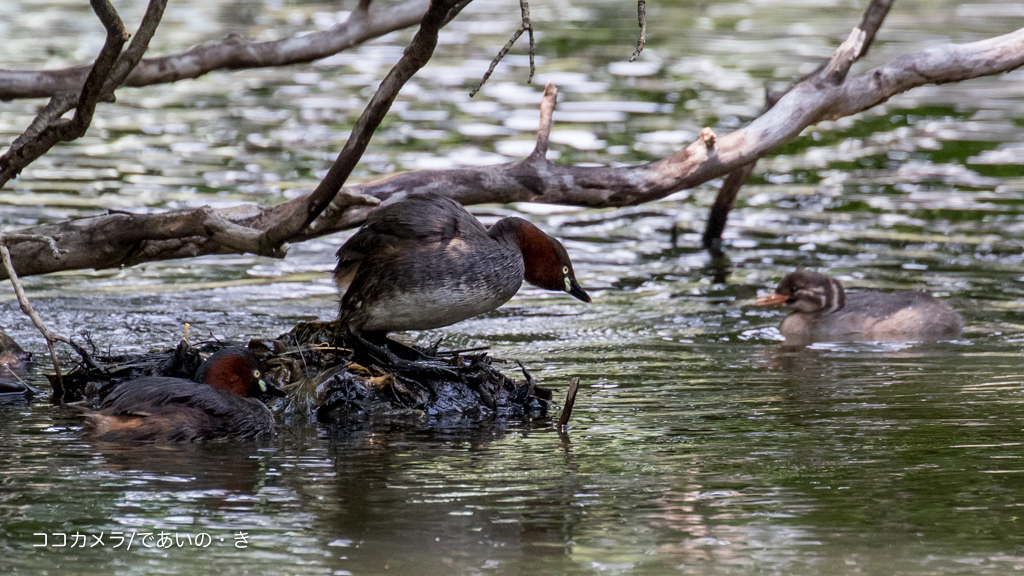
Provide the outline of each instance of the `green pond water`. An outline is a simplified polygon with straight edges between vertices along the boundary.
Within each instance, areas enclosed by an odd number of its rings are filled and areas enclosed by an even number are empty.
[[[615,211],[528,205],[474,207],[482,221],[520,212],[563,240],[593,304],[525,287],[512,302],[489,315],[405,339],[461,347],[488,345],[497,357],[521,360],[560,400],[572,375],[583,382],[566,439],[549,420],[432,425],[428,420],[344,427],[281,420],[277,436],[258,443],[116,448],[83,440],[78,412],[42,400],[0,403],[0,572],[23,574],[1003,574],[1024,570],[1024,172],[1024,72],[915,90],[860,116],[814,127],[763,161],[742,194],[725,235],[727,262],[713,262],[697,245],[718,181],[647,205]],[[648,48],[637,64],[626,63],[636,41],[635,4],[625,0],[534,2],[539,74],[528,86],[526,49],[517,46],[477,98],[466,95],[517,24],[518,3],[477,0],[443,32],[435,59],[404,89],[353,178],[365,180],[408,169],[461,167],[514,160],[531,149],[542,83],[553,80],[561,91],[552,148],[559,163],[631,164],[661,158],[691,141],[707,125],[724,134],[748,121],[762,106],[764,81],[782,84],[814,69],[859,20],[865,1],[648,2]],[[374,87],[412,35],[403,31],[309,66],[215,74],[172,85],[120,91],[117,105],[102,105],[86,138],[56,148],[0,192],[0,223],[5,230],[116,209],[151,210],[245,202],[276,203],[312,188],[331,162]],[[135,352],[172,346],[190,322],[193,338],[243,339],[278,335],[298,321],[333,318],[338,300],[329,275],[342,234],[294,246],[285,261],[236,255],[148,264],[125,270],[64,273],[24,280],[36,308],[52,326],[68,334],[87,332],[102,351]],[[928,289],[963,313],[968,327],[960,341],[934,343],[821,343],[806,347],[785,347],[776,328],[783,314],[749,304],[798,265],[835,274],[852,290]],[[266,40],[332,25],[354,2],[188,0],[171,3],[150,54],[168,54],[232,32]],[[0,43],[5,67],[55,67],[88,60],[102,44],[101,29],[84,2],[15,0],[0,4]],[[1019,3],[899,1],[859,72],[924,46],[981,39],[1014,30],[1024,23]],[[0,326],[42,359],[46,348],[5,287],[0,290]],[[26,126],[41,101],[0,102],[0,141],[8,142]],[[145,9],[142,0],[116,3],[131,27]],[[27,379],[45,388],[45,361]]]

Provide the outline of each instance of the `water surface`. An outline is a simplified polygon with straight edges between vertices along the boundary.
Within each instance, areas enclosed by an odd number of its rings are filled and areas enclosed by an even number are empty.
[[[1022,76],[1017,72],[961,84],[917,89],[863,115],[813,128],[763,162],[744,191],[726,233],[727,262],[715,262],[696,247],[717,182],[648,205],[616,211],[523,205],[474,207],[483,221],[521,212],[564,240],[593,305],[527,287],[507,306],[483,317],[408,338],[456,347],[489,345],[498,357],[521,359],[560,399],[571,375],[583,382],[567,439],[548,421],[432,424],[422,421],[344,427],[283,420],[278,436],[259,443],[127,448],[85,442],[76,410],[40,402],[0,402],[0,564],[13,573],[472,574],[558,573],[571,574],[1000,574],[1024,570],[1024,380],[1019,371],[1024,330],[1024,204]],[[860,18],[861,5],[796,2],[649,2],[648,49],[638,63],[628,64],[637,28],[630,2],[564,2],[532,7],[538,33],[538,81],[526,86],[526,53],[518,47],[474,100],[466,94],[517,24],[515,4],[478,0],[443,33],[435,60],[405,88],[354,177],[364,181],[400,170],[467,166],[512,160],[530,151],[543,81],[552,80],[562,88],[552,149],[559,163],[635,164],[668,155],[710,126],[723,135],[760,110],[765,80],[782,83],[813,69]],[[175,85],[121,91],[116,106],[101,106],[87,137],[57,148],[0,192],[0,222],[4,230],[118,209],[149,210],[243,202],[276,203],[312,188],[331,162],[372,89],[412,35],[407,30],[309,66],[215,74]],[[54,274],[24,282],[40,314],[65,334],[89,333],[100,349],[136,352],[173,345],[190,322],[193,336],[240,340],[278,335],[299,321],[332,318],[338,304],[329,276],[341,234],[295,246],[285,261],[239,256],[155,263],[122,270]],[[776,329],[782,314],[748,304],[798,265],[839,276],[850,290],[928,289],[962,312],[969,328],[959,341],[935,343],[829,343],[787,348]],[[152,49],[161,55],[233,32],[267,39],[331,25],[344,15],[334,3],[191,1],[173,5]],[[102,33],[82,3],[6,2],[0,30],[9,66],[52,67],[85,60],[99,48]],[[986,38],[1018,28],[1020,15],[999,1],[960,6],[922,0],[898,3],[861,70],[921,47]],[[45,347],[6,291],[0,293],[0,326],[40,357]],[[0,103],[0,133],[7,140],[24,128],[40,101]],[[57,533],[86,535],[86,548],[53,547]],[[134,23],[142,2],[119,9]],[[28,380],[44,388],[43,365]]]

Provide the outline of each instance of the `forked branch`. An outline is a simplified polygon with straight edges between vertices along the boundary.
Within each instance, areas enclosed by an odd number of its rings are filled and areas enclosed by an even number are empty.
[[[866,110],[916,86],[954,82],[1011,71],[1024,65],[1024,28],[1008,34],[972,43],[939,45],[903,56],[859,75],[848,74],[840,84],[824,81],[820,71],[797,83],[761,116],[738,130],[712,138],[710,134],[659,161],[637,166],[619,167],[567,166],[541,161],[550,121],[543,121],[537,149],[523,161],[482,167],[411,172],[375,181],[346,187],[319,217],[290,241],[299,241],[359,225],[374,209],[372,205],[402,195],[435,191],[467,204],[527,201],[594,207],[626,206],[652,201],[733,172],[797,137],[804,128],[821,121],[844,117]],[[70,269],[101,268],[232,251],[207,237],[199,236],[117,243],[123,230],[115,220],[122,215],[109,215],[35,227],[21,232],[57,238],[63,258],[54,261],[47,248],[33,242],[14,245],[11,250],[16,267],[22,276]],[[263,208],[255,207],[215,212],[236,224],[264,231],[301,206],[303,211],[310,201],[304,196],[276,206]],[[541,109],[545,119],[554,105],[555,89],[546,90]],[[862,55],[873,33],[863,27]],[[361,198],[372,198],[372,202],[352,201]]]
[[[820,69],[794,83],[786,90],[780,93],[773,92],[766,87],[765,104],[761,111],[762,115],[772,108],[781,97],[794,87],[814,76],[819,75],[834,84],[841,84],[845,79],[853,63],[867,53],[876,35],[891,7],[893,0],[874,0],[866,10],[859,27],[855,28],[825,66],[827,70],[823,73]],[[702,246],[713,254],[720,253],[722,248],[722,235],[740,190],[753,173],[757,159],[731,172],[723,183],[709,212],[702,238]]]
[[[480,90],[492,74],[499,63],[509,51],[518,39],[524,32],[528,32],[529,46],[529,54],[530,72],[527,81],[528,85],[532,80],[535,73],[535,46],[534,33],[530,16],[528,0],[520,0],[521,14],[521,24],[491,62],[488,69],[483,76],[478,84],[468,95],[473,98]]]
[[[454,0],[433,0],[421,23],[419,30],[399,61],[389,72],[356,122],[349,138],[325,177],[309,195],[302,197],[302,202],[293,206],[291,211],[260,235],[261,252],[274,250],[304,231],[332,202],[361,158],[373,134],[387,113],[402,87],[421,68],[430,60],[437,43],[438,30],[449,20],[450,13],[458,6],[465,6]]]
[[[197,78],[214,71],[284,66],[318,60],[394,31],[417,25],[427,10],[430,0],[407,0],[384,9],[371,10],[367,3],[361,3],[346,21],[322,31],[306,33],[275,41],[252,42],[235,35],[194,47],[182,53],[144,59],[131,72],[124,82],[124,86],[139,87]],[[57,70],[0,70],[0,100],[24,98],[54,97],[59,94],[80,89],[91,66],[76,66]]]
[[[90,0],[93,8],[107,32],[106,39],[102,48],[77,95],[60,95],[44,109],[30,127],[31,137],[19,138],[6,153],[0,156],[0,187],[20,173],[23,168],[47,152],[58,142],[74,140],[83,136],[91,123],[96,105],[104,94],[104,86],[114,70],[114,66],[129,35],[116,11],[108,0]],[[75,115],[67,120],[61,118],[74,101]]]

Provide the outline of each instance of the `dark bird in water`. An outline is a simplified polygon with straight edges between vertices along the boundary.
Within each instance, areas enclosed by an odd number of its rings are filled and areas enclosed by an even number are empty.
[[[888,340],[921,340],[954,339],[962,333],[963,321],[959,314],[927,292],[915,291],[904,291],[892,293],[868,292],[846,293],[839,281],[819,273],[806,270],[799,270],[787,275],[772,293],[757,300],[755,304],[761,306],[784,305],[795,310],[781,324],[779,330],[788,339],[822,339],[853,336],[865,339]]]
[[[376,210],[361,228],[337,252],[338,262],[334,275],[341,296],[340,323],[352,333],[376,341],[390,331],[431,329],[446,326],[494,310],[512,298],[524,281],[545,289],[565,292],[584,302],[592,300],[577,282],[569,256],[561,243],[522,218],[507,217],[487,228],[455,201],[441,195],[428,193],[414,195]]]
[[[229,347],[214,353],[199,368],[194,381],[167,377],[145,377],[125,382],[113,390],[103,401],[99,410],[87,413],[86,433],[98,440],[120,442],[168,442],[225,439],[248,439],[274,431],[274,415],[259,397],[284,394],[263,381],[258,362],[251,352],[243,348]]]
[[[0,329],[0,376],[8,370],[14,371],[23,369],[27,363],[31,361],[31,354],[26,352],[10,337]]]

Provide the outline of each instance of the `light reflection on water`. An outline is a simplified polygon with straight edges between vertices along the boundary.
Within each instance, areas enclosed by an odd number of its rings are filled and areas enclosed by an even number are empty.
[[[37,403],[0,402],[0,565],[21,574],[72,567],[77,574],[126,572],[451,573],[1003,573],[1024,568],[1024,544],[1017,526],[1024,478],[1021,271],[1020,72],[909,93],[880,110],[815,129],[760,164],[727,230],[728,275],[696,247],[714,187],[706,186],[659,203],[619,210],[584,211],[515,206],[566,242],[582,285],[596,298],[589,306],[527,287],[512,303],[490,315],[414,337],[458,347],[490,345],[497,356],[520,359],[560,397],[570,375],[584,381],[566,443],[548,422],[328,427],[291,422],[265,443],[135,448],[93,445],[81,439],[76,411]],[[856,5],[811,12],[806,4],[714,4],[677,10],[652,1],[648,51],[638,69],[626,66],[636,27],[629,3],[593,2],[535,8],[534,22],[566,22],[541,30],[539,86],[523,86],[525,58],[511,58],[475,100],[454,89],[470,86],[516,21],[503,3],[476,1],[443,39],[437,59],[403,95],[361,165],[360,180],[401,169],[459,166],[522,153],[535,128],[540,85],[550,78],[561,86],[559,162],[637,162],[668,154],[709,124],[724,134],[761,108],[763,78],[787,81],[817,63],[860,17]],[[0,194],[5,229],[117,208],[154,209],[247,201],[276,202],[312,187],[346,137],[352,119],[408,32],[307,67],[219,74],[174,86],[124,91],[116,107],[101,107],[93,132],[77,144],[56,149]],[[26,280],[39,313],[69,334],[87,330],[101,347],[133,352],[174,344],[187,321],[195,334],[234,339],[274,336],[301,320],[330,319],[338,305],[328,271],[345,234],[297,245],[283,262],[245,256],[150,264],[126,270],[62,274]],[[969,326],[961,341],[933,344],[827,343],[796,349],[779,343],[779,313],[746,305],[798,265],[839,275],[850,289],[930,289],[962,312]],[[164,54],[230,32],[257,34],[269,20],[280,35],[336,21],[337,5],[192,2],[171,11],[154,49]],[[975,4],[952,25],[945,6],[901,1],[868,58],[873,65],[946,38],[966,42],[1012,29],[999,3]],[[33,11],[25,26],[0,28],[13,61],[40,66],[82,60],[99,45],[88,15],[68,20],[15,2],[1,11]],[[39,549],[33,533],[134,531],[214,534],[207,549],[105,548]],[[43,344],[4,293],[0,325],[38,355]],[[36,103],[0,103],[0,132],[11,136],[27,123]],[[54,25],[50,57],[38,51],[38,28]],[[473,208],[485,222],[510,213],[508,207]],[[235,549],[238,531],[248,533],[249,549]]]

